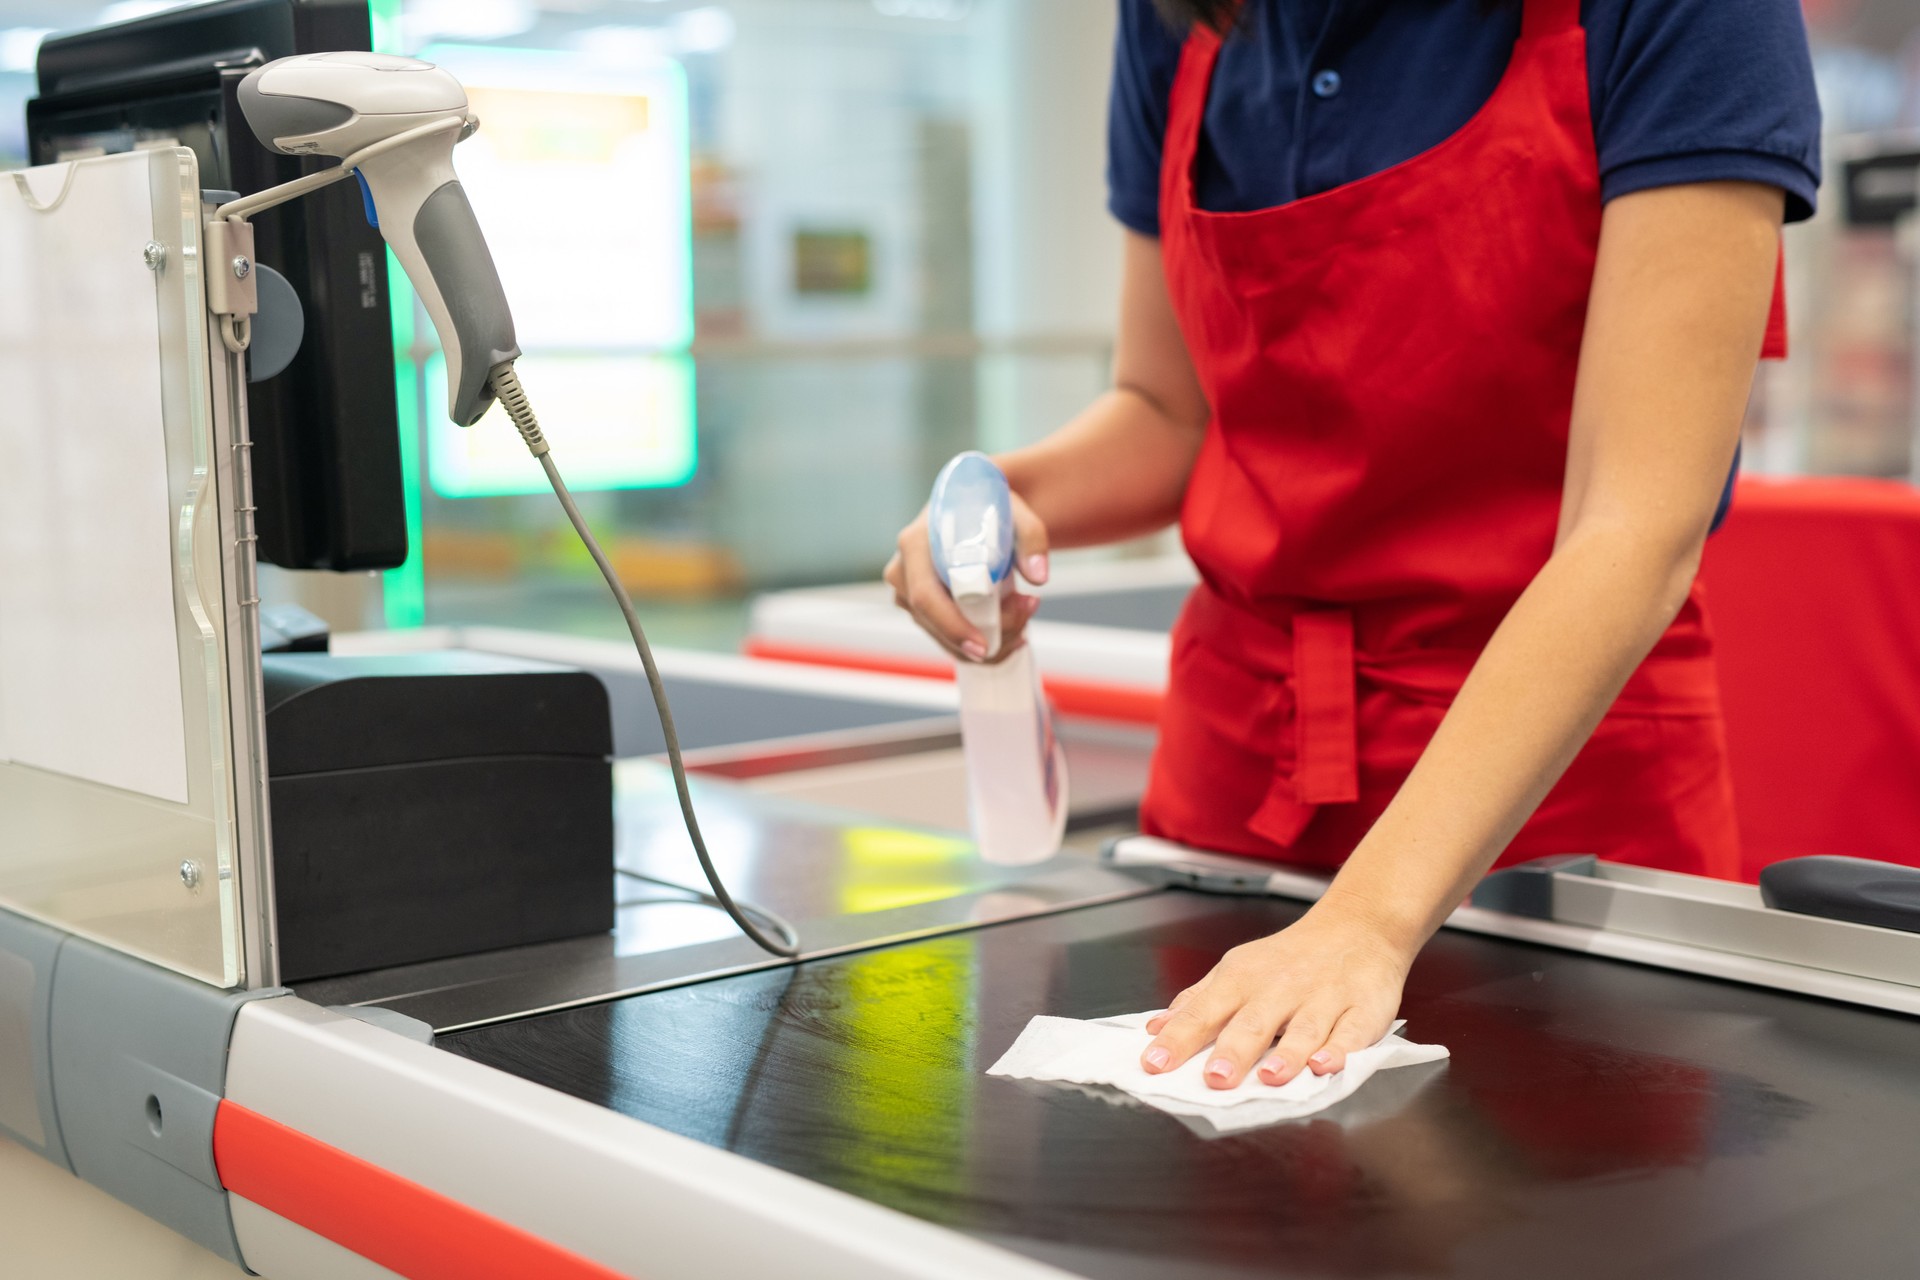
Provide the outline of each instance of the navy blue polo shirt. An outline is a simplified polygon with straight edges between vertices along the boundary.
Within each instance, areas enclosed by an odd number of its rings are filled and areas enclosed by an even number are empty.
[[[1273,207],[1360,179],[1429,150],[1459,130],[1489,98],[1504,73],[1520,29],[1522,0],[1249,0],[1243,27],[1224,45],[1213,77],[1196,165],[1199,205],[1220,212]],[[1785,190],[1789,221],[1811,216],[1820,174],[1820,114],[1800,0],[1583,0],[1593,115],[1604,199],[1659,186],[1715,180],[1749,180]],[[1168,100],[1184,37],[1167,26],[1150,0],[1122,0],[1109,126],[1110,210],[1124,225],[1157,236],[1160,163]]]

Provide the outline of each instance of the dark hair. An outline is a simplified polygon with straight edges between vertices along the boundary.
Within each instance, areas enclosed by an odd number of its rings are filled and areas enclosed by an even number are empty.
[[[1195,24],[1204,25],[1223,35],[1236,26],[1240,19],[1243,8],[1251,8],[1254,0],[1153,0],[1164,20],[1176,29],[1183,30]],[[1480,0],[1480,8],[1485,14],[1521,1],[1520,0]],[[1391,0],[1375,0],[1375,4],[1385,4]]]

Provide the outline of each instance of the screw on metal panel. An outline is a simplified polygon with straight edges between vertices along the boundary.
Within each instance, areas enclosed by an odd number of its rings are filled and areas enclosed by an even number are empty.
[[[156,241],[149,241],[143,248],[143,258],[150,271],[159,271],[165,263],[167,251],[164,245]]]
[[[180,878],[184,886],[190,891],[197,891],[201,877],[201,868],[197,862],[188,860],[181,863],[179,869]]]
[[[236,256],[231,263],[233,274],[236,279],[244,279],[251,273],[252,265],[245,256]]]

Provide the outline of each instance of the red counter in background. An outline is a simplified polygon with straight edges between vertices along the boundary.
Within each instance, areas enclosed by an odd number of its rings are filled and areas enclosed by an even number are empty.
[[[1845,854],[1920,865],[1920,490],[1901,482],[1844,479],[1742,480],[1728,521],[1708,545],[1702,574],[1717,642],[1746,878],[1779,859],[1809,854]]]

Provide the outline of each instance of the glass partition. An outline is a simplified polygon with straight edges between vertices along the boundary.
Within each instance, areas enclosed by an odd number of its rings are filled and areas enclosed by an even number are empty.
[[[251,760],[252,706],[243,709],[237,754],[231,690],[228,632],[247,602],[233,587],[236,566],[250,562],[221,494],[227,442],[216,438],[215,395],[232,396],[226,354],[211,352],[200,272],[198,173],[192,152],[170,148],[0,174],[0,381],[9,397],[0,421],[0,556],[8,567],[0,576],[0,904],[224,988],[249,979],[242,915],[244,824],[259,821],[251,783],[236,790],[235,760]]]

